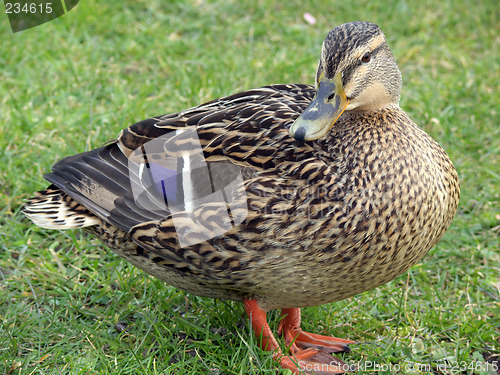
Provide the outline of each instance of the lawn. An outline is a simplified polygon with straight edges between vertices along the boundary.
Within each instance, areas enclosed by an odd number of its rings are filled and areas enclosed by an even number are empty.
[[[382,287],[337,303],[303,309],[304,330],[354,339],[353,352],[340,355],[348,363],[360,366],[358,374],[495,374],[500,348],[500,103],[499,8],[494,0],[420,1],[310,1],[292,0],[280,3],[269,1],[142,0],[106,2],[83,1],[65,16],[35,28],[13,34],[4,13],[0,18],[0,302],[0,374],[280,374],[269,355],[258,348],[240,303],[216,301],[185,294],[142,273],[101,246],[97,240],[79,231],[56,232],[35,227],[19,212],[24,199],[47,185],[42,177],[59,158],[96,147],[116,137],[122,128],[147,117],[178,111],[233,92],[273,83],[312,83],[323,38],[333,26],[352,20],[373,21],[382,27],[403,74],[402,108],[446,149],[458,170],[461,183],[461,202],[455,220],[441,242],[409,272]],[[304,20],[305,11],[316,17],[313,25]],[[278,313],[269,313],[273,328],[278,324]]]

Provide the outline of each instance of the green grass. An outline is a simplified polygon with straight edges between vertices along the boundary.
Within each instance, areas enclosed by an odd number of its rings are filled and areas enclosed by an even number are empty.
[[[477,370],[489,355],[500,352],[500,274],[499,227],[500,143],[499,92],[500,73],[498,7],[495,1],[378,1],[332,2],[291,0],[280,4],[267,0],[243,3],[239,1],[179,1],[137,0],[116,2],[84,1],[62,18],[33,29],[12,35],[6,15],[0,16],[0,212],[0,374],[257,374],[278,372],[268,354],[258,349],[240,304],[210,300],[188,295],[145,275],[109,252],[96,240],[80,232],[56,232],[33,227],[19,211],[24,199],[47,184],[42,177],[53,163],[64,156],[87,150],[116,137],[122,128],[147,117],[180,110],[233,92],[272,83],[293,82],[312,83],[323,37],[334,25],[358,19],[376,22],[382,27],[403,73],[404,83],[401,106],[448,151],[459,173],[462,192],[458,214],[443,240],[417,265],[406,274],[380,288],[337,303],[303,309],[305,330],[351,338],[359,343],[341,357],[350,364],[375,362],[379,369],[366,368],[358,373],[494,374],[485,371],[452,368],[454,362]],[[303,20],[303,12],[312,12],[318,22],[311,26]],[[396,369],[414,363],[414,372]],[[278,315],[270,313],[272,325],[277,326]]]

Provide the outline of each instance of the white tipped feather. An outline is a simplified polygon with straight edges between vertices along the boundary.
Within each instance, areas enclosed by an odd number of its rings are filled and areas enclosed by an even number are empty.
[[[70,198],[58,189],[54,188],[49,188],[46,190],[37,192],[36,196],[27,201],[27,202],[21,211],[38,226],[49,229],[67,229],[80,228],[99,224],[101,220],[87,211],[84,207]]]

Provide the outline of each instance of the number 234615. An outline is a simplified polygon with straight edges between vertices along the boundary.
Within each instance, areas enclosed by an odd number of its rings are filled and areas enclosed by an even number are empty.
[[[17,3],[11,3],[5,2],[6,9],[6,13],[13,14],[11,13],[18,14],[22,13],[29,14],[33,14],[40,13],[38,14],[48,13],[52,13],[52,3],[23,3],[25,4]]]

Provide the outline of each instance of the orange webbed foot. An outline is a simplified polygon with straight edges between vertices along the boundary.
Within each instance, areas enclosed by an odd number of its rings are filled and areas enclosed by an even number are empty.
[[[303,331],[300,327],[301,323],[300,308],[289,308],[282,310],[282,319],[278,327],[278,334],[283,335],[286,343],[292,352],[296,351],[300,349],[305,349],[311,347],[317,347],[323,352],[331,353],[342,352],[350,352],[350,348],[347,344],[354,343],[354,341],[333,337],[320,335]]]
[[[283,335],[288,346],[292,356],[284,356],[267,322],[265,311],[260,308],[256,300],[245,300],[244,303],[246,312],[249,317],[256,336],[261,336],[261,348],[268,351],[273,351],[273,358],[280,363],[282,367],[289,369],[294,373],[300,373],[322,375],[342,374],[349,370],[349,366],[339,359],[330,355],[330,353],[339,352],[346,352],[350,351],[348,344],[354,341],[319,335],[302,331],[300,328],[300,309],[296,308],[292,309],[284,309],[282,312],[283,318],[278,327],[278,332]]]

